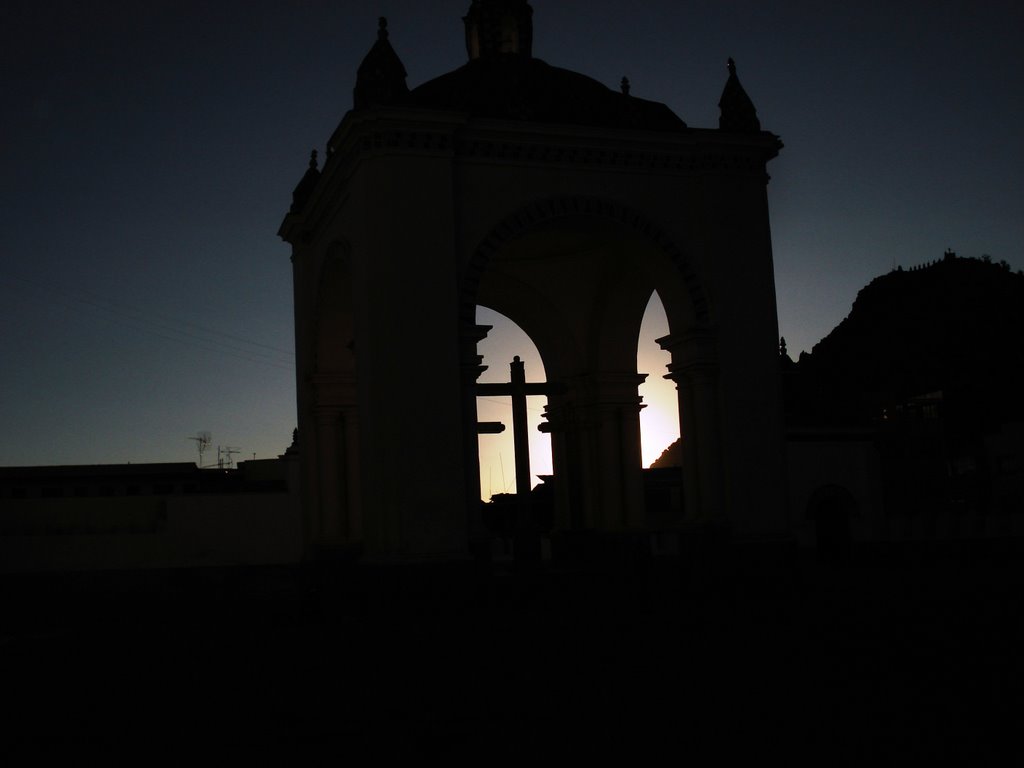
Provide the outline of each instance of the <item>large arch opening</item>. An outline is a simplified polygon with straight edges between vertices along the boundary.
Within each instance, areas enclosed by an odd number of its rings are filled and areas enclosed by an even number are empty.
[[[510,381],[510,364],[516,356],[524,362],[527,383],[540,383],[546,381],[545,368],[539,351],[526,332],[510,319],[494,310],[481,306],[477,308],[476,323],[490,328],[488,335],[476,346],[482,365],[487,367],[478,379],[478,383],[503,383]],[[512,402],[509,396],[477,397],[477,417],[479,422],[504,425],[504,432],[481,434],[479,438],[480,495],[482,501],[488,501],[495,495],[516,493],[520,489],[516,486]],[[551,444],[550,435],[539,430],[548,398],[541,395],[527,398],[527,409],[531,474],[531,488],[540,483],[540,476],[552,475]]]
[[[476,309],[483,306],[514,321],[534,343],[543,362],[543,374],[531,371],[531,378],[557,388],[549,393],[543,428],[551,434],[553,528],[564,531],[624,531],[648,529],[643,469],[680,435],[676,385],[687,370],[693,331],[702,331],[706,340],[709,309],[701,287],[685,258],[653,224],[639,214],[599,201],[566,199],[537,204],[500,223],[471,255],[462,288],[463,339],[485,340],[467,346],[463,366],[470,376],[482,364],[477,356],[484,352],[488,369],[478,381],[508,381],[508,361],[487,351],[484,325],[495,325]],[[494,494],[495,459],[480,454],[479,487],[483,499]],[[504,470],[503,490],[509,488],[507,458],[503,448],[497,459],[497,476]],[[485,403],[476,402],[478,422],[494,420],[484,414]],[[643,409],[640,388],[645,380],[649,409]],[[647,422],[648,445],[643,445],[641,419]],[[705,396],[702,405],[707,409],[713,398]],[[680,483],[675,482],[676,498],[681,497]],[[674,380],[665,382],[666,369]],[[691,475],[697,465],[689,461]]]

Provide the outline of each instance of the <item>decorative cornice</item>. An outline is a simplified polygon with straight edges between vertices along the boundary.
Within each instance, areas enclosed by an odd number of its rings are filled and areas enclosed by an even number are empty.
[[[672,360],[668,367],[669,373],[662,378],[680,383],[691,377],[716,372],[718,364],[715,333],[709,328],[694,328],[682,334],[672,334],[656,339],[660,347],[671,354]]]
[[[732,152],[708,148],[691,148],[683,150],[642,150],[613,146],[590,146],[550,142],[544,143],[473,138],[456,140],[455,155],[460,158],[503,161],[517,163],[571,165],[633,171],[675,174],[687,173],[718,172],[753,174],[763,174],[766,159],[762,153],[753,154],[748,151]]]
[[[766,132],[736,136],[712,130],[693,129],[677,134],[596,129],[566,126],[512,124],[501,121],[472,120],[461,114],[383,108],[348,114],[331,138],[320,181],[303,210],[286,216],[278,235],[295,244],[306,232],[315,231],[326,213],[325,206],[341,198],[339,190],[346,185],[361,161],[379,154],[394,155],[441,156],[459,160],[549,166],[562,166],[670,175],[703,174],[707,173],[752,176],[767,184],[766,164],[783,147],[777,136]]]
[[[460,159],[489,160],[517,163],[574,165],[675,174],[701,172],[764,173],[764,164],[778,153],[776,141],[763,141],[738,143],[687,141],[674,145],[664,141],[653,142],[649,149],[642,146],[645,142],[627,137],[587,138],[538,133],[521,133],[515,136],[464,130],[453,131],[419,130],[395,127],[379,129],[364,133],[348,149],[348,155],[360,156],[376,152],[450,155]],[[342,163],[356,158],[347,156]]]
[[[453,136],[446,132],[415,131],[396,129],[380,130],[361,136],[358,145],[357,153],[367,153],[384,151],[393,152],[400,152],[404,151],[415,154],[451,154],[451,149],[453,142]]]

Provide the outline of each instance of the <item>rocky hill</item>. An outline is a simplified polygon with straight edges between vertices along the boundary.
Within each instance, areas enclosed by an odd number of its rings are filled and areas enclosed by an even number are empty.
[[[948,251],[942,260],[906,270],[898,269],[875,279],[860,291],[847,318],[796,363],[783,356],[788,415],[802,422],[861,422],[879,418],[886,408],[929,393],[943,392],[943,400],[959,411],[967,410],[979,418],[1017,416],[1021,414],[1024,361],[1024,274],[1012,272],[1006,263],[994,263],[987,259],[960,258]]]

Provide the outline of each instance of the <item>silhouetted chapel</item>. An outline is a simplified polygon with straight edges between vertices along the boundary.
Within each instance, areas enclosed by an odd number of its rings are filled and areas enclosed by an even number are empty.
[[[776,308],[765,168],[783,144],[762,128],[729,60],[718,128],[691,128],[664,104],[634,96],[625,78],[619,91],[532,57],[533,10],[526,0],[474,0],[464,19],[468,63],[410,90],[384,20],[357,73],[352,108],[329,139],[322,168],[314,155],[279,233],[293,248],[299,435],[308,552],[351,547],[374,559],[462,557],[485,536],[480,519],[476,385],[482,368],[476,345],[489,331],[474,321],[478,304],[513,319],[535,341],[553,387],[546,413],[554,461],[554,532],[612,536],[652,533],[642,492],[638,386],[647,375],[666,375],[678,385],[685,507],[670,528],[680,531],[707,523],[722,523],[740,535],[766,536],[787,531]],[[672,354],[668,371],[636,371],[637,343],[642,319],[653,290],[664,304],[671,332],[658,343]]]

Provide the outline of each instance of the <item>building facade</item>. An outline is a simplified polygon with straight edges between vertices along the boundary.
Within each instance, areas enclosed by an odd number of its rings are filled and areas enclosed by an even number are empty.
[[[683,442],[684,512],[673,526],[720,522],[743,534],[782,534],[787,525],[774,280],[766,189],[766,165],[781,149],[779,138],[762,129],[730,59],[718,129],[691,128],[663,104],[636,97],[626,81],[615,91],[583,75],[549,65],[532,55],[532,10],[526,1],[478,0],[465,17],[468,63],[410,90],[384,20],[358,74],[352,107],[329,140],[322,168],[314,157],[279,232],[293,248],[299,429],[307,544],[310,551],[348,547],[382,560],[463,557],[481,536],[477,448],[476,381],[482,367],[476,346],[489,330],[475,323],[476,306],[490,307],[515,321],[540,351],[551,388],[546,413],[553,454],[554,529],[561,532],[642,533],[667,524],[647,518],[641,476],[638,387],[646,375],[667,375],[678,387]],[[672,356],[667,371],[637,372],[636,345],[645,307],[656,290],[665,308],[671,333],[658,341]]]

